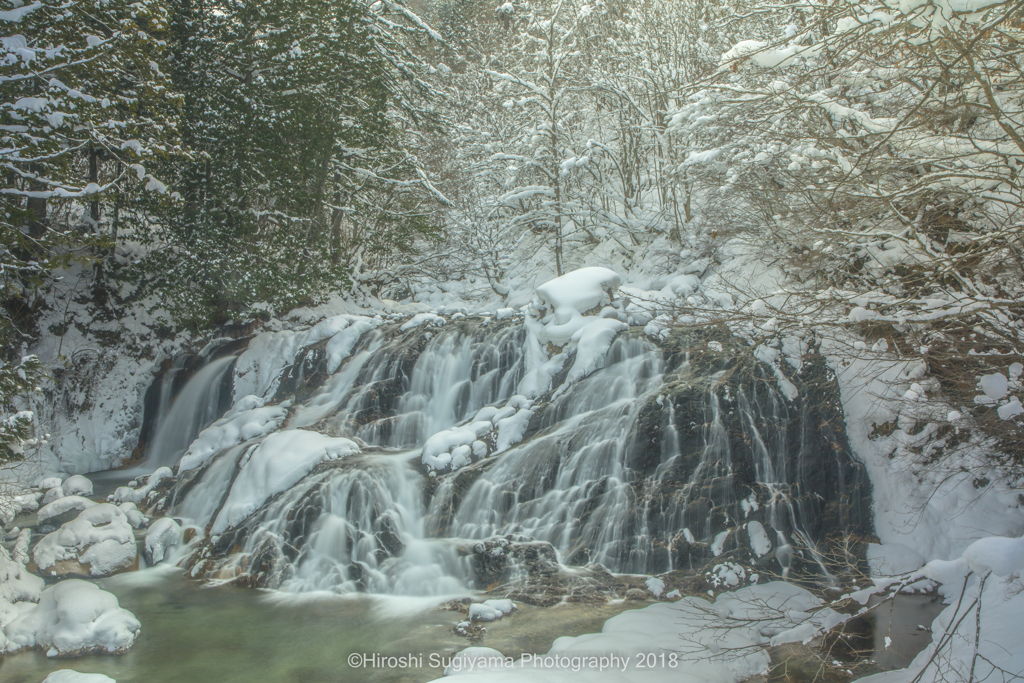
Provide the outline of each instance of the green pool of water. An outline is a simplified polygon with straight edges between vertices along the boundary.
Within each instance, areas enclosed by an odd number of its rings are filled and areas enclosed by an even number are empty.
[[[50,672],[67,667],[83,673],[102,673],[121,683],[325,683],[329,682],[420,683],[440,678],[444,669],[436,664],[472,643],[452,633],[452,626],[463,618],[458,612],[439,609],[435,599],[319,596],[296,597],[229,586],[209,587],[182,577],[178,571],[159,569],[121,575],[96,582],[139,618],[143,629],[132,650],[124,655],[53,659],[36,650],[0,657],[0,680],[4,683],[40,683]],[[546,653],[556,637],[599,631],[605,620],[626,609],[642,607],[645,603],[614,603],[595,606],[572,604],[543,609],[524,605],[507,618],[487,625],[487,633],[480,645],[493,647],[514,658],[524,652]],[[403,666],[350,666],[348,659],[353,653],[388,656],[414,655],[418,658]]]

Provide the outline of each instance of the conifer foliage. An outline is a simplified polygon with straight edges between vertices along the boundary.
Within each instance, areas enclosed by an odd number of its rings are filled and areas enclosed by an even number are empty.
[[[173,6],[171,64],[175,89],[184,95],[181,127],[186,159],[169,163],[166,180],[181,194],[181,201],[171,207],[149,238],[170,248],[156,250],[152,264],[160,275],[158,286],[171,293],[169,300],[179,318],[201,325],[262,310],[277,311],[318,300],[330,290],[350,287],[352,259],[410,249],[413,234],[429,230],[430,203],[436,202],[413,154],[407,150],[410,129],[427,123],[428,86],[418,77],[424,68],[395,37],[411,27],[398,23],[409,16],[400,7],[368,6],[358,0],[277,0],[273,2],[216,2],[181,0]]]

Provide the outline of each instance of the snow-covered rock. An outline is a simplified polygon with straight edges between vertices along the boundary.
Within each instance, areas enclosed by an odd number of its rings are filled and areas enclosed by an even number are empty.
[[[111,500],[120,503],[127,502],[134,503],[138,503],[146,500],[150,493],[163,479],[172,478],[174,475],[172,470],[168,467],[160,467],[147,477],[146,484],[136,490],[129,487],[118,487],[112,495]]]
[[[360,335],[384,322],[382,318],[343,314],[329,317],[308,329],[299,331],[287,330],[266,333],[256,336],[249,344],[245,352],[240,355],[235,366],[234,396],[236,401],[249,395],[265,397],[273,394],[283,370],[294,362],[295,357],[302,349],[326,340],[329,365],[336,369],[353,348]]]
[[[536,397],[551,389],[551,381],[571,353],[576,355],[565,381],[556,394],[603,366],[604,357],[616,335],[628,328],[624,303],[616,298],[616,292],[621,282],[619,275],[608,268],[587,267],[563,275],[537,287],[525,323],[528,332],[525,376],[520,385],[520,393],[530,397]],[[562,351],[553,355],[549,352],[553,346]]]
[[[57,499],[39,509],[37,513],[37,521],[41,523],[72,510],[82,511],[93,506],[97,505],[97,503],[87,498],[76,495],[69,495]]]
[[[245,454],[239,464],[240,472],[233,483],[227,498],[212,527],[212,533],[217,534],[240,523],[272,496],[293,486],[310,472],[320,462],[336,459],[360,452],[359,447],[349,439],[328,437],[316,432],[298,429],[273,433]]]
[[[240,399],[229,412],[200,433],[180,460],[179,472],[193,469],[203,464],[214,454],[224,449],[251,439],[263,437],[279,428],[287,416],[288,404],[265,406],[265,400],[254,395],[250,395]]]
[[[181,543],[183,539],[183,531],[180,525],[172,518],[161,518],[152,524],[148,530],[145,539],[145,555],[148,562],[154,564],[161,562],[167,555],[168,551]]]
[[[501,618],[516,609],[516,605],[510,599],[493,599],[470,605],[469,610],[469,617],[471,621],[492,621]]]
[[[119,653],[128,651],[142,627],[132,613],[120,607],[115,596],[86,581],[71,578],[43,590],[36,605],[20,614],[3,627],[3,633],[7,639],[6,651],[11,652],[22,648],[39,647],[46,649],[48,655],[72,656],[96,652]]]
[[[61,575],[69,573],[88,573],[95,576],[103,576],[129,567],[135,563],[137,553],[133,529],[124,512],[114,504],[104,503],[89,507],[82,511],[76,519],[66,523],[58,530],[46,535],[33,549],[32,557],[38,567],[54,575]]]
[[[93,494],[93,484],[89,479],[81,475],[73,475],[64,481],[61,487],[65,496],[77,495],[82,496],[88,496]]]
[[[521,395],[515,395],[508,400],[504,407],[487,406],[481,409],[474,418],[464,424],[433,434],[424,444],[421,454],[421,460],[430,470],[437,471],[458,469],[488,455],[501,453],[521,440],[534,413],[531,408],[534,402]]]

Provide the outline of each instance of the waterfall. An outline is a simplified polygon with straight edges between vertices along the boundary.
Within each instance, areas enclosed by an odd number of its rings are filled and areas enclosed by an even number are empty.
[[[154,469],[159,467],[176,465],[180,457],[203,429],[221,416],[227,407],[226,400],[230,395],[230,370],[236,358],[230,356],[209,362],[191,377],[172,402],[161,396],[161,407],[170,404],[157,423],[154,437],[149,444],[145,461],[146,467]],[[164,381],[169,397],[171,381]]]
[[[689,353],[714,331],[697,331],[670,346],[658,343],[633,330],[617,335],[596,371],[576,383],[538,398],[521,443],[450,472],[428,473],[420,464],[419,449],[434,433],[470,422],[484,407],[502,408],[516,393],[525,373],[523,324],[464,318],[440,328],[399,329],[397,324],[369,330],[333,375],[320,371],[315,350],[300,351],[292,372],[303,380],[278,391],[276,401],[299,396],[283,429],[309,429],[362,442],[362,454],[320,462],[294,486],[272,495],[243,522],[210,539],[191,560],[195,573],[292,591],[374,592],[407,595],[449,595],[477,585],[472,553],[514,541],[566,565],[600,564],[612,572],[645,574],[700,568],[722,556],[788,571],[800,565],[828,578],[830,573],[817,546],[836,533],[856,533],[870,527],[866,477],[844,441],[836,388],[819,356],[792,379],[801,396],[787,398],[777,387],[773,374],[738,347],[716,356]],[[227,448],[175,483],[173,514],[202,531],[216,518],[238,471],[262,437]],[[212,362],[190,381],[161,426],[159,437],[174,419],[183,423],[206,410],[231,361]],[[160,452],[181,453],[184,438]],[[189,393],[188,410],[176,411]]]

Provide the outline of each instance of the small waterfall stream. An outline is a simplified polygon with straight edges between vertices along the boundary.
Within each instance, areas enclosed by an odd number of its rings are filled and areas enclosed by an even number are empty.
[[[145,462],[147,467],[174,466],[202,430],[222,415],[229,406],[229,385],[225,386],[236,358],[228,356],[210,362],[201,368],[188,381],[177,395],[171,401],[171,395],[175,372],[170,373],[162,384],[160,403],[161,411],[153,438],[147,450]]]
[[[529,544],[557,564],[602,566],[611,572],[648,574],[701,568],[721,556],[787,571],[798,562],[826,579],[830,578],[817,547],[833,537],[870,531],[868,480],[844,441],[836,388],[819,357],[793,377],[801,396],[791,401],[780,392],[771,373],[734,345],[717,355],[692,350],[706,347],[707,330],[661,345],[634,331],[619,334],[606,351],[601,369],[564,390],[539,397],[521,443],[453,471],[429,472],[420,464],[419,449],[436,432],[471,422],[484,406],[501,407],[515,395],[525,373],[523,324],[465,318],[439,329],[382,327],[367,332],[332,376],[320,371],[324,354],[313,347],[301,352],[277,388],[273,400],[295,399],[283,429],[308,429],[361,442],[363,453],[320,463],[294,485],[274,495],[243,522],[203,542],[189,562],[199,574],[285,590],[447,595],[482,585],[477,554],[511,543]],[[202,531],[217,517],[240,466],[262,440],[258,437],[219,452],[175,484],[172,513]],[[232,361],[224,358],[201,369],[174,404],[209,405]],[[166,465],[188,446],[169,439],[159,456]],[[172,408],[163,425],[184,424]]]

